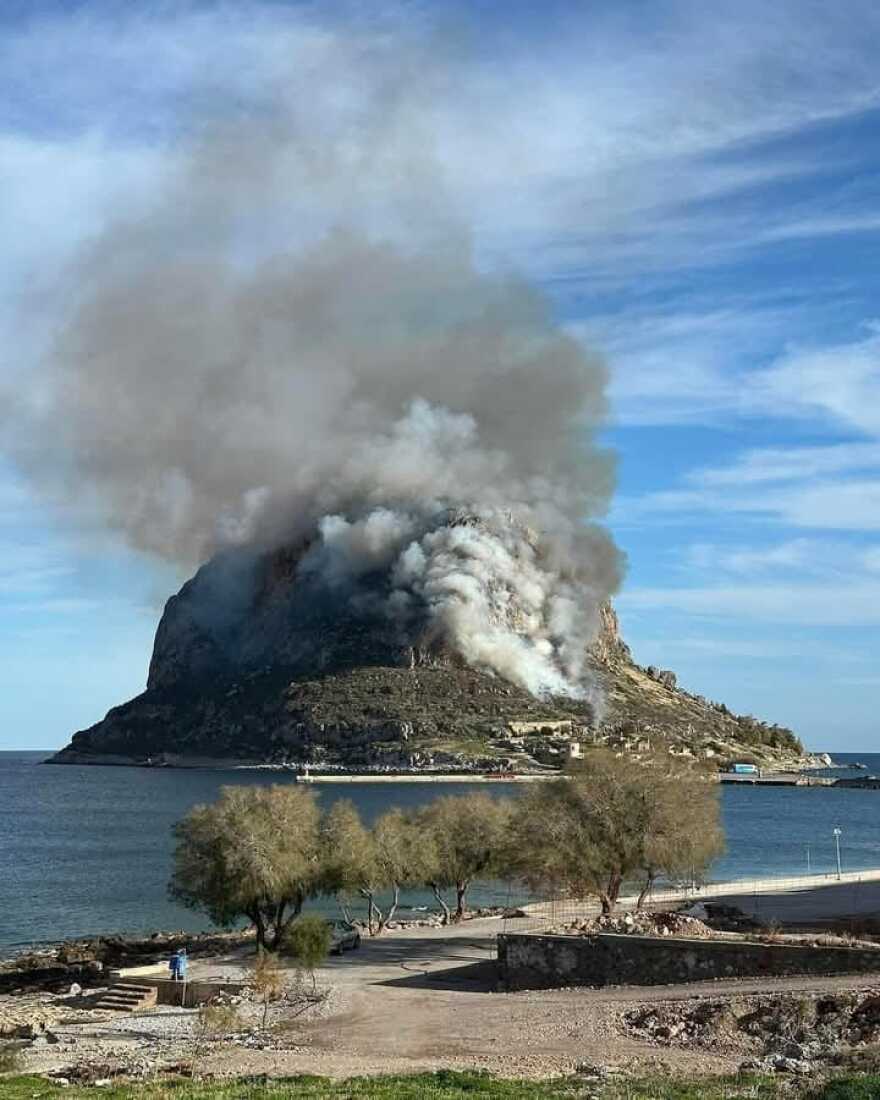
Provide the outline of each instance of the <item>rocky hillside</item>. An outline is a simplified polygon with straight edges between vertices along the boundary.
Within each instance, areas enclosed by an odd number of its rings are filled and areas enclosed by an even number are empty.
[[[56,763],[138,762],[192,764],[235,760],[253,763],[307,762],[329,766],[526,768],[559,764],[573,741],[605,741],[637,752],[662,740],[698,756],[797,760],[803,752],[791,732],[732,714],[726,708],[680,690],[672,673],[637,666],[619,635],[615,613],[607,607],[589,660],[603,689],[604,702],[563,698],[538,698],[492,674],[469,667],[417,629],[407,639],[380,609],[383,601],[347,597],[312,584],[296,571],[301,554],[290,549],[259,555],[238,552],[213,559],[168,602],[158,629],[145,693],[111,710],[101,722],[74,735],[71,744],[54,758]]]
[[[605,688],[605,709],[597,726],[599,740],[636,751],[648,741],[662,741],[677,751],[689,751],[698,756],[723,760],[746,759],[761,763],[800,763],[805,751],[790,729],[747,716],[734,714],[724,705],[686,691],[677,685],[676,673],[651,666],[643,667],[635,663],[628,646],[620,638],[616,614],[608,607],[592,656],[593,669]]]

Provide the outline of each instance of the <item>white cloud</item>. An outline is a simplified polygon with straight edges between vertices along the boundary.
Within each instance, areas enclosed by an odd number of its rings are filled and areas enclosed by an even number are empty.
[[[714,488],[816,479],[830,475],[880,469],[880,443],[843,443],[826,446],[806,446],[783,448],[759,448],[745,451],[733,463],[722,467],[698,469],[687,473],[686,481],[694,485]]]
[[[781,223],[760,233],[760,240],[765,243],[805,238],[863,233],[875,233],[880,231],[880,216],[873,213],[853,213],[834,216],[808,218]]]
[[[852,429],[874,437],[880,436],[880,326],[876,322],[866,325],[869,334],[860,341],[823,347],[793,348],[766,370],[755,373],[751,381],[751,399],[763,413],[788,415],[824,415]]]
[[[601,346],[613,370],[610,391],[616,423],[628,425],[674,424],[694,422],[712,423],[739,413],[743,391],[742,377],[750,365],[772,353],[792,326],[799,323],[803,308],[771,298],[753,298],[731,294],[715,296],[712,302],[692,295],[687,302],[663,312],[629,303],[617,313],[596,316],[570,324],[570,331],[588,346]]]
[[[714,665],[720,657],[747,660],[789,660],[801,658],[825,658],[828,654],[827,644],[800,638],[783,639],[756,637],[734,638],[721,636],[715,637],[707,634],[702,636],[662,637],[642,637],[639,644],[651,652],[662,652],[664,661],[670,662],[674,659],[693,660],[704,658]],[[837,659],[853,660],[851,655],[842,655],[839,651],[835,653]]]
[[[737,574],[748,575],[781,569],[790,570],[815,564],[817,555],[823,548],[806,539],[796,539],[772,545],[734,549],[729,546],[720,546],[716,544],[698,543],[692,545],[688,551],[688,562],[691,567],[715,571],[721,570]]]
[[[747,621],[823,627],[880,626],[880,582],[846,584],[808,583],[719,585],[704,587],[631,587],[617,600],[623,609],[642,611],[672,611],[681,614],[721,618],[726,621]]]
[[[743,546],[708,542],[696,542],[687,548],[683,568],[692,579],[699,573],[711,574],[716,581],[719,576],[754,578],[770,575],[784,576],[790,581],[813,581],[820,577],[835,583],[873,583],[880,570],[880,546],[866,546],[842,539],[795,538],[782,541]],[[702,578],[697,577],[698,586],[702,583]]]
[[[880,33],[877,7],[855,0],[846,16],[826,9],[814,22],[803,17],[803,4],[791,0],[773,8],[753,1],[724,14],[675,1],[635,29],[628,19],[590,8],[566,20],[565,35],[544,34],[537,52],[529,34],[497,38],[491,53],[467,49],[468,18],[438,22],[408,6],[386,8],[381,15],[256,4],[243,8],[133,7],[112,20],[82,11],[6,29],[0,47],[0,87],[15,106],[19,140],[35,143],[36,151],[9,150],[50,204],[78,202],[77,144],[85,142],[111,156],[161,154],[192,121],[291,110],[304,135],[336,133],[350,147],[360,200],[379,169],[387,197],[411,204],[413,219],[426,219],[431,211],[415,201],[424,181],[441,182],[449,201],[474,226],[484,247],[554,278],[564,273],[606,280],[617,273],[698,262],[742,245],[744,223],[713,203],[752,187],[816,172],[812,158],[768,153],[757,142],[864,109],[878,99],[870,32]],[[343,196],[320,194],[321,165],[316,161],[314,180],[288,180],[287,202],[338,204]],[[53,186],[59,174],[40,164],[40,145],[52,149],[68,144],[71,151],[70,198]],[[382,133],[365,130],[376,103],[384,104]],[[110,163],[98,188],[120,175]]]
[[[622,313],[572,323],[571,331],[586,343],[598,343],[608,355],[613,371],[611,391],[617,421],[624,424],[729,423],[731,418],[743,420],[766,418],[816,423],[874,438],[880,437],[880,323],[864,321],[862,338],[839,344],[793,345],[789,333],[799,330],[809,331],[815,321],[816,303],[807,299],[780,304],[771,299],[724,303],[722,298],[713,309],[671,309],[666,315],[630,308]],[[857,443],[814,449],[813,460],[824,459],[832,470],[835,452],[843,463],[859,455]],[[833,287],[825,296],[822,307],[834,303]],[[756,453],[758,460],[773,456],[770,450]],[[861,464],[870,451],[862,449]]]
[[[850,442],[827,445],[747,449],[727,465],[691,469],[683,476],[679,487],[646,493],[639,497],[618,499],[614,511],[615,520],[622,524],[651,518],[684,521],[711,514],[742,517],[799,529],[851,531],[880,531],[880,442]]]
[[[803,529],[867,532],[880,530],[880,479],[863,479],[818,483],[798,483],[770,490],[754,489],[738,491],[715,488],[656,491],[636,498],[619,498],[613,507],[612,520],[620,525],[661,517],[679,522],[690,521],[702,514],[738,515]]]

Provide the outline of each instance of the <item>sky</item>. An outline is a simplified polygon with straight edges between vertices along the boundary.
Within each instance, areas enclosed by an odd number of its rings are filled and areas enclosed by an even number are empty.
[[[416,144],[485,268],[515,271],[545,291],[564,326],[608,364],[610,408],[605,440],[619,452],[619,487],[607,522],[628,558],[627,577],[615,604],[637,661],[675,669],[682,685],[743,711],[794,728],[811,748],[880,752],[876,708],[880,687],[880,321],[877,250],[880,239],[880,6],[862,0],[724,3],[610,0],[585,3],[239,4],[6,2],[0,9],[0,381],[40,394],[40,361],[65,315],[65,266],[134,198],[147,198],[174,165],[180,140],[196,126],[236,113],[269,111],[281,88],[317,132],[358,127],[362,103],[388,97],[394,121],[383,134],[383,167],[369,185],[341,196],[282,182],[272,200],[279,238],[297,221],[321,224],[339,202],[362,205],[374,220],[401,201],[404,219],[424,220],[409,152]],[[3,447],[0,432],[0,748],[52,748],[143,687],[158,615],[186,574],[126,546],[95,525],[72,523],[64,501],[42,499]]]

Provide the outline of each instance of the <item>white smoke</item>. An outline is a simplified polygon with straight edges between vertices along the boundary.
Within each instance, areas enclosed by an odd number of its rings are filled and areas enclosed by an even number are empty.
[[[583,666],[586,646],[596,627],[596,611],[608,592],[592,586],[598,578],[572,561],[560,563],[558,535],[576,538],[576,526],[569,517],[557,516],[565,528],[559,532],[532,525],[547,518],[543,478],[517,480],[509,475],[505,454],[481,450],[475,420],[416,401],[386,436],[370,441],[364,450],[345,457],[357,478],[336,482],[348,492],[356,485],[357,517],[334,513],[317,520],[318,537],[301,564],[301,570],[331,586],[352,589],[362,577],[379,573],[388,578],[384,612],[400,626],[402,637],[418,632],[426,643],[454,650],[470,665],[489,669],[535,694],[584,695]]]
[[[412,631],[535,692],[582,692],[583,647],[595,628],[598,608],[619,583],[620,555],[598,523],[613,487],[613,461],[593,440],[605,413],[604,365],[560,329],[544,297],[516,276],[482,271],[473,259],[469,231],[449,215],[440,173],[431,172],[418,95],[405,79],[389,84],[381,67],[360,86],[356,106],[340,125],[317,129],[299,97],[286,100],[283,85],[266,111],[226,125],[192,123],[156,193],[114,217],[63,276],[69,308],[34,383],[4,396],[6,449],[35,486],[74,522],[100,522],[136,547],[188,568],[225,546],[310,546],[300,568],[355,604],[373,599],[360,577],[382,575],[383,611],[405,636]]]

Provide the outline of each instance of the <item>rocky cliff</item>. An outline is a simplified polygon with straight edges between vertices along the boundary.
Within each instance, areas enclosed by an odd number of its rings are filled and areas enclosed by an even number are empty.
[[[523,768],[561,762],[570,741],[603,741],[637,751],[662,740],[679,750],[709,757],[749,756],[761,760],[801,757],[801,747],[790,731],[731,714],[726,708],[678,689],[674,673],[638,666],[620,637],[614,610],[605,606],[588,661],[600,689],[593,698],[537,697],[493,673],[469,666],[416,622],[404,637],[370,587],[385,584],[383,576],[363,579],[356,593],[341,594],[302,575],[302,551],[289,548],[261,554],[242,551],[224,554],[208,563],[168,601],[157,631],[146,691],[112,710],[101,722],[77,734],[54,759],[57,763],[138,762],[190,764],[233,760],[252,763],[310,762],[329,765]]]

